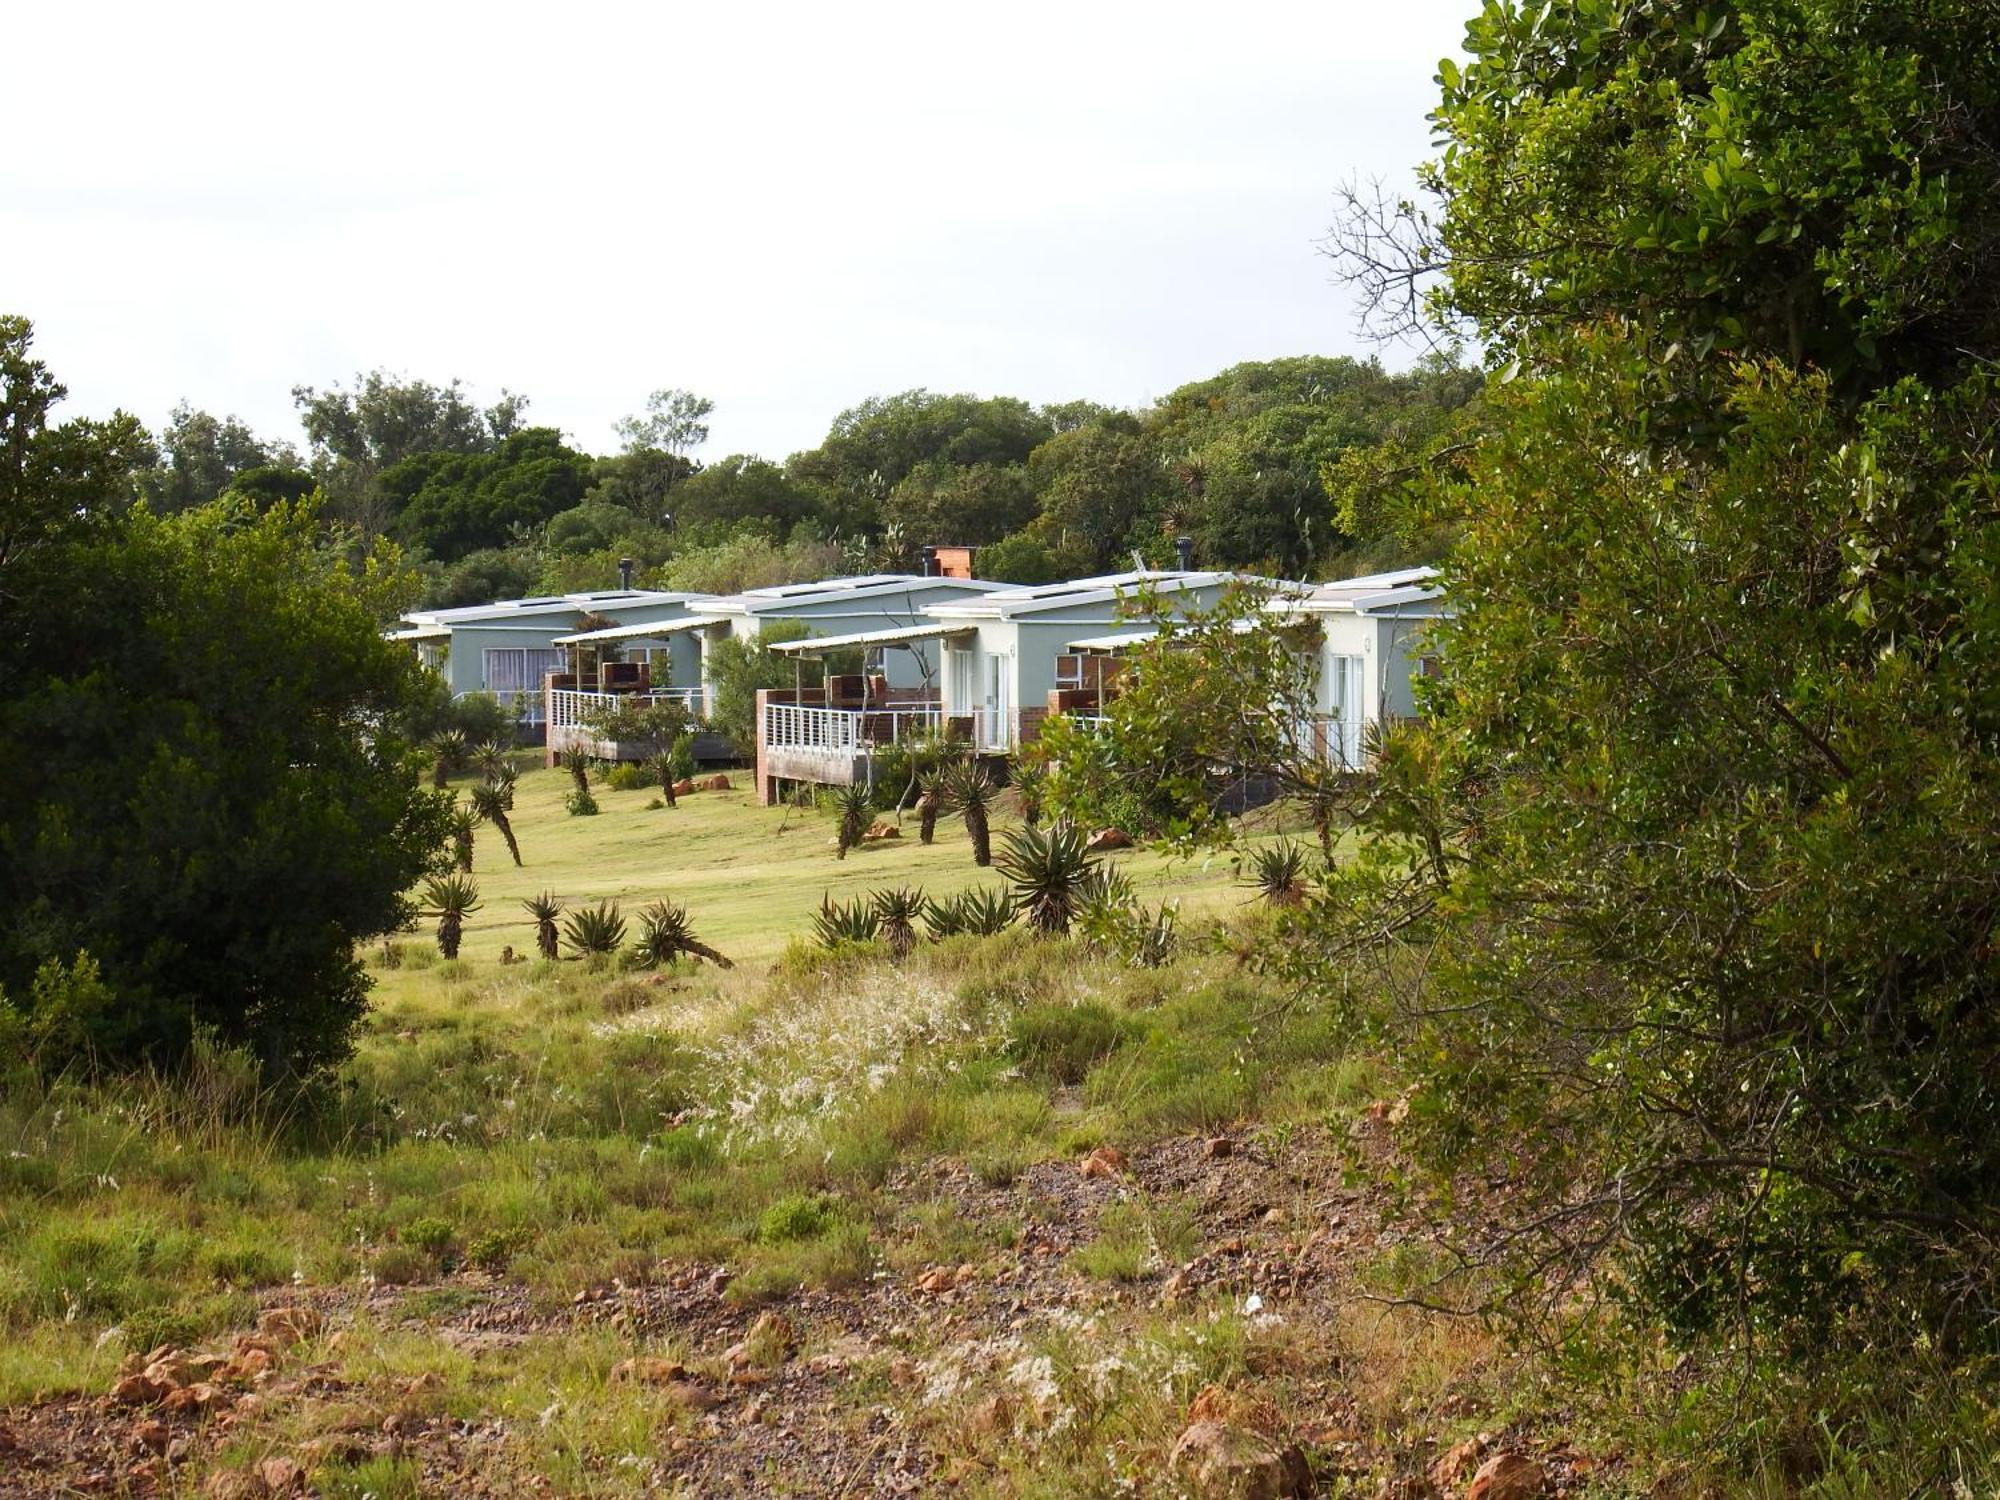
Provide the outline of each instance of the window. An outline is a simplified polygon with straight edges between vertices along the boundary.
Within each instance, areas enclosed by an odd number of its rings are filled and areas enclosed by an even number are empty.
[[[533,648],[487,648],[483,655],[483,684],[486,690],[498,694],[539,693],[546,673],[564,670],[567,655],[561,650]]]

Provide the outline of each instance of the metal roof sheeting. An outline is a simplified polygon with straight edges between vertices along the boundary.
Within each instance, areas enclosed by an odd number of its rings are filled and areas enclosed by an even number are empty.
[[[880,645],[898,644],[968,632],[969,627],[956,624],[935,624],[879,630],[824,637],[809,637],[797,640],[770,643],[768,649],[774,653],[812,657],[833,650]]]
[[[582,645],[659,638],[688,631],[727,623],[726,617],[710,615],[693,615],[649,623],[618,626],[552,638],[552,645]]]

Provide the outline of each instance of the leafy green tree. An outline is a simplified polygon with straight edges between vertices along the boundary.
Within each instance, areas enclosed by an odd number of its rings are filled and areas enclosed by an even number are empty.
[[[651,451],[682,455],[706,442],[709,434],[708,418],[714,411],[714,401],[683,390],[668,388],[655,391],[648,397],[644,414],[624,417],[613,425],[629,453]]]
[[[1443,67],[1437,219],[1406,218],[1400,243],[1349,222],[1349,268],[1388,305],[1435,269],[1434,309],[1469,320],[1511,368],[1489,391],[1478,443],[1435,487],[1464,528],[1434,719],[1387,742],[1363,851],[1309,920],[1335,954],[1386,940],[1421,944],[1426,983],[1390,1016],[1416,1081],[1409,1139],[1441,1167],[1507,1175],[1520,1285],[1559,1301],[1606,1254],[1631,1307],[1685,1339],[1777,1340],[1815,1351],[1889,1337],[1952,1351],[1990,1345],[2000,1293],[2000,1013],[1990,943],[2000,816],[2000,681],[1988,643],[2000,610],[1998,233],[2000,42],[1988,6],[1939,0],[1759,0],[1694,10],[1580,3],[1488,7],[1469,32],[1471,65]]]
[[[1351,195],[1336,237],[1343,267],[1392,330],[1433,313],[1476,329],[1500,358],[1529,355],[1544,335],[1601,318],[1641,322],[1660,336],[1659,354],[1769,356],[1827,371],[1844,394],[1960,368],[1967,350],[1992,346],[2000,296],[1987,272],[2000,227],[2000,157],[1993,13],[1984,0],[1754,0],[1653,10],[1611,0],[1570,0],[1556,7],[1488,3],[1466,30],[1470,64],[1443,63],[1435,125],[1447,149],[1423,174],[1434,210]]]
[[[288,444],[263,442],[237,417],[218,418],[183,401],[174,409],[158,439],[160,464],[141,479],[141,491],[156,511],[171,512],[206,503],[228,490],[238,488],[237,480],[249,472],[274,469],[297,470],[298,457]]]
[[[579,504],[589,483],[591,459],[567,447],[555,429],[531,428],[512,434],[489,453],[426,452],[405,460],[381,473],[379,487],[396,514],[395,532],[404,540],[447,562],[478,549],[500,546],[523,529],[535,528]]]
[[[504,599],[526,597],[536,593],[546,561],[538,549],[525,547],[481,548],[468,553],[449,566],[425,573],[430,580],[423,592],[424,604],[439,608],[486,603]]]
[[[11,791],[0,803],[0,898],[11,917],[0,937],[0,983],[42,1041],[44,1062],[174,1060],[202,1027],[258,1051],[271,1075],[307,1070],[343,1056],[364,1008],[368,984],[356,945],[403,926],[413,913],[405,893],[432,865],[449,829],[446,800],[420,786],[424,755],[395,728],[403,709],[422,700],[421,668],[381,636],[379,623],[408,599],[403,581],[386,566],[357,571],[326,547],[312,511],[281,506],[262,516],[224,502],[163,519],[140,507],[103,523],[62,526],[5,568],[7,628],[0,636],[0,771]],[[118,1002],[83,1016],[36,1008],[34,978],[42,966],[88,952]],[[78,435],[69,433],[57,451],[73,454]]]
[[[387,529],[396,516],[392,502],[376,486],[377,475],[423,453],[477,454],[488,452],[521,429],[527,398],[508,392],[484,410],[467,398],[458,379],[440,387],[419,379],[406,380],[378,370],[357,376],[352,389],[295,386],[292,392],[311,451],[313,466],[326,488],[337,513],[371,536]]]
[[[1317,627],[1282,624],[1261,614],[1267,592],[1243,586],[1229,590],[1212,607],[1175,616],[1144,599],[1135,602],[1139,612],[1157,616],[1157,633],[1127,650],[1117,692],[1103,707],[1103,723],[1084,727],[1058,715],[1045,721],[1039,745],[1047,770],[1043,801],[1057,816],[1087,827],[1110,827],[1180,845],[1225,844],[1233,836],[1224,794],[1251,776],[1312,807],[1326,804],[1339,780],[1298,726],[1310,724],[1315,713]]]
[[[137,497],[137,477],[157,463],[157,449],[137,419],[122,411],[103,421],[76,419],[51,427],[48,414],[68,392],[32,354],[33,327],[25,317],[0,314],[0,628],[0,692],[11,686],[6,671],[17,659],[4,648],[19,636],[15,621],[24,572],[43,549],[71,541],[121,515]]]
[[[1168,494],[1165,470],[1138,417],[1118,413],[1058,433],[1038,447],[1028,459],[1029,474],[1039,500],[1040,514],[1030,535],[1042,545],[1060,572],[1096,573],[1120,564],[1123,554],[1141,535],[1160,536],[1158,520]]]
[[[974,560],[974,569],[978,577],[995,582],[1028,585],[1060,581],[1065,575],[1055,554],[1032,534],[1017,533],[977,549]]]
[[[800,528],[786,542],[775,542],[761,529],[744,530],[720,540],[682,549],[661,568],[654,581],[660,588],[723,594],[830,576],[839,572],[842,560],[840,548]]]
[[[223,494],[246,500],[260,511],[282,503],[296,503],[312,495],[319,483],[308,471],[286,464],[275,464],[241,470],[232,476]]]
[[[881,503],[917,466],[931,460],[955,467],[1020,464],[1052,431],[1047,419],[1021,400],[1003,397],[984,399],[968,395],[942,395],[919,389],[871,399],[839,415],[820,448],[793,456],[786,469],[794,481],[821,494],[828,519],[849,531],[877,528],[882,522]]]
[[[779,465],[738,453],[708,465],[679,484],[674,493],[672,508],[677,525],[758,523],[781,534],[801,522],[816,519],[820,513],[813,495],[793,481]]]
[[[978,464],[961,468],[938,460],[926,460],[911,471],[884,497],[880,513],[888,527],[899,528],[903,535],[944,543],[975,545],[996,541],[1034,519],[1038,504],[1025,465]]]
[[[756,692],[793,687],[798,669],[794,661],[769,649],[773,644],[804,638],[809,632],[803,621],[774,620],[767,623],[754,641],[730,637],[713,643],[709,649],[707,667],[709,694],[708,725],[728,739],[741,755],[756,753]]]
[[[593,472],[593,483],[585,503],[614,505],[630,513],[637,522],[662,528],[677,522],[684,507],[682,488],[686,481],[703,472],[700,466],[682,454],[647,448],[596,459]]]

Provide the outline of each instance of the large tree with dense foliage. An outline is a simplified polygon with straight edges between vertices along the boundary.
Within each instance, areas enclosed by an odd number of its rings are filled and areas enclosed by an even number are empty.
[[[1488,4],[1468,33],[1469,64],[1443,67],[1435,217],[1407,216],[1399,241],[1366,209],[1343,226],[1349,269],[1386,300],[1442,270],[1431,307],[1472,323],[1508,368],[1489,396],[1483,437],[1436,495],[1466,529],[1449,577],[1448,676],[1429,727],[1391,742],[1365,853],[1312,918],[1335,952],[1388,935],[1423,948],[1425,981],[1395,1019],[1416,1078],[1411,1137],[1452,1168],[1480,1165],[1508,1180],[1514,1268],[1557,1300],[1608,1253],[1622,1293],[1683,1336],[1777,1337],[1814,1347],[1848,1331],[1955,1350],[1992,1339],[2000,1291],[2000,982],[1992,958],[2000,820],[2000,395],[1991,372],[2000,356],[2000,39],[1988,5],[1929,0],[1746,0],[1706,8],[1575,0],[1559,5]]]
[[[527,398],[505,391],[491,407],[479,408],[455,379],[442,387],[420,379],[404,379],[378,370],[357,376],[352,389],[296,386],[292,392],[311,449],[313,464],[339,514],[371,535],[388,529],[395,516],[394,499],[384,494],[375,481],[385,470],[422,454],[484,454],[521,429]]]
[[[476,549],[501,545],[522,531],[536,528],[580,504],[591,478],[591,459],[567,447],[558,431],[548,428],[531,428],[510,435],[492,451],[468,454],[434,451],[407,458],[381,474],[378,485],[396,515],[395,532],[403,540],[444,561],[453,561]]]
[[[297,471],[299,459],[288,444],[263,442],[235,416],[219,418],[183,402],[174,409],[159,436],[160,463],[141,479],[142,492],[156,511],[169,512],[204,504],[237,485],[238,478],[255,475],[254,483],[269,487],[273,482],[264,471]]]
[[[418,763],[396,727],[424,687],[414,660],[379,634],[406,591],[385,567],[353,568],[328,546],[311,510],[281,504],[260,517],[248,503],[226,501],[164,518],[132,505],[136,423],[49,425],[46,411],[61,390],[26,353],[26,324],[7,322],[0,513],[33,527],[28,546],[12,530],[0,555],[0,846],[0,978],[12,1026],[29,1034],[45,1062],[173,1060],[201,1027],[258,1050],[273,1072],[307,1069],[341,1055],[362,1010],[367,985],[354,945],[403,924],[410,912],[403,893],[427,867],[444,834],[444,809],[418,785]]]

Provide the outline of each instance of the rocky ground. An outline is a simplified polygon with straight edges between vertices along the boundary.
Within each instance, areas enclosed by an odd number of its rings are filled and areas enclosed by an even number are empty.
[[[1205,1387],[1174,1412],[1158,1466],[1106,1484],[1106,1492],[1276,1497],[1329,1491],[1502,1500],[1573,1493],[1608,1473],[1550,1431],[1504,1428],[1459,1437],[1448,1391],[1416,1423],[1388,1424],[1362,1406],[1341,1355],[1325,1337],[1355,1297],[1355,1267],[1396,1238],[1373,1191],[1344,1185],[1334,1151],[1275,1150],[1252,1137],[1169,1138],[1130,1155],[1105,1147],[1074,1161],[1045,1162],[999,1187],[946,1160],[887,1185],[891,1199],[926,1204],[927,1224],[952,1223],[983,1250],[958,1263],[922,1262],[920,1233],[889,1234],[885,1268],[852,1289],[804,1291],[763,1305],[731,1294],[729,1270],[713,1264],[660,1265],[644,1285],[606,1284],[550,1309],[517,1284],[470,1270],[428,1287],[305,1289],[271,1299],[254,1327],[210,1346],[133,1354],[105,1392],[0,1412],[0,1495],[257,1496],[325,1491],[325,1476],[376,1459],[398,1459],[421,1493],[463,1497],[596,1492],[889,1496],[960,1490],[1008,1493],[1005,1455],[1052,1423],[1058,1400],[1031,1351],[1037,1334],[1056,1327],[1115,1358],[1123,1332],[1141,1321],[1216,1309],[1289,1330],[1301,1351],[1277,1401],[1252,1386]],[[585,1455],[556,1474],[538,1434],[561,1421],[563,1399],[531,1416],[482,1399],[478,1373],[565,1340],[612,1337],[629,1347],[603,1388],[647,1402],[649,1442],[615,1459]],[[1106,1206],[1134,1196],[1192,1206],[1189,1253],[1123,1281],[1080,1275],[1074,1253],[1092,1240]],[[394,1362],[369,1357],[378,1344],[398,1349]]]

